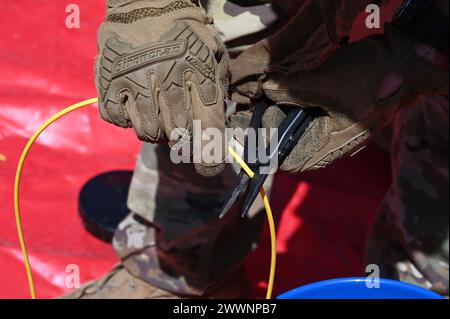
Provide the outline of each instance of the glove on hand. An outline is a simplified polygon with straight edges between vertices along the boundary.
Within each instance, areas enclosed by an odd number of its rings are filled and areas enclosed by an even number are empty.
[[[133,127],[139,139],[146,142],[157,143],[168,142],[170,146],[180,146],[184,143],[192,144],[193,120],[201,120],[201,133],[208,128],[218,128],[223,134],[226,124],[224,112],[224,95],[227,90],[228,57],[222,43],[215,37],[212,23],[203,10],[190,0],[149,0],[139,1],[109,0],[106,20],[101,26],[98,33],[98,43],[99,53],[96,64],[96,84],[100,100],[100,112],[103,119],[111,123],[124,128]],[[196,170],[205,177],[217,174],[224,168],[222,163],[201,162],[196,164]],[[211,142],[210,137],[202,137],[201,146]],[[222,141],[214,141],[220,145],[224,145]],[[222,149],[221,159],[225,156]]]
[[[424,58],[417,55],[410,41],[392,26],[387,25],[384,38],[370,38],[340,47],[332,53],[317,67],[305,69],[304,65],[295,65],[296,51],[280,62],[271,60],[273,64],[267,67],[259,67],[264,70],[263,75],[256,79],[254,74],[244,73],[251,57],[252,61],[271,61],[267,58],[276,47],[270,47],[271,41],[262,42],[242,54],[232,66],[233,88],[235,92],[233,99],[245,103],[263,93],[278,104],[270,108],[264,116],[263,123],[265,127],[278,127],[285,117],[284,112],[277,106],[281,105],[310,107],[322,109],[322,115],[312,122],[302,138],[283,164],[281,168],[292,172],[305,171],[323,167],[343,156],[357,151],[366,144],[373,131],[388,123],[399,109],[413,103],[419,94],[448,94],[448,73],[442,72]],[[242,122],[242,116],[237,115],[236,119]]]

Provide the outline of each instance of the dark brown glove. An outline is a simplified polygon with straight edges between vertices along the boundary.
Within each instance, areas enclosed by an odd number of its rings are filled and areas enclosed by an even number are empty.
[[[267,68],[283,61],[283,67],[287,69],[294,65],[299,71],[311,69],[319,66],[338,46],[340,41],[349,35],[355,18],[371,1],[367,0],[298,0],[302,5],[292,19],[276,34],[258,43],[243,53],[236,62],[232,64],[231,69],[234,94],[233,100],[242,104],[249,104],[251,99],[258,90],[259,84],[258,82],[264,74]]]
[[[355,152],[365,145],[375,130],[389,122],[400,108],[412,104],[419,94],[448,94],[448,73],[442,72],[425,59],[417,55],[412,43],[393,27],[387,24],[384,37],[366,39],[355,43],[338,47],[336,42],[327,45],[325,40],[313,43],[324,43],[323,46],[310,46],[314,51],[305,50],[311,57],[315,51],[319,59],[312,64],[304,62],[310,59],[304,56],[305,48],[301,47],[296,51],[285,54],[286,58],[282,59],[282,53],[287,47],[282,44],[291,39],[285,36],[289,30],[285,30],[283,37],[279,34],[257,45],[239,57],[232,66],[232,73],[234,93],[233,98],[240,103],[249,103],[251,98],[256,98],[263,93],[280,105],[311,107],[320,109],[323,113],[310,126],[296,147],[284,163],[282,169],[294,172],[320,168],[345,155]],[[278,127],[286,115],[275,105],[267,111],[264,118],[265,127]],[[260,73],[251,72],[246,66],[257,61]],[[290,28],[301,30],[301,26],[290,24]],[[272,43],[278,43],[278,50]],[[310,67],[318,62],[319,66]],[[311,43],[309,39],[302,43]],[[331,49],[334,44],[337,49]]]

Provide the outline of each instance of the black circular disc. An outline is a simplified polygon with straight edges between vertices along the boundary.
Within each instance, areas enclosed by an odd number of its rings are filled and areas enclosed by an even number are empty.
[[[79,197],[79,212],[84,226],[87,231],[96,237],[107,242],[111,242],[116,228],[121,221],[126,217],[129,212],[127,205],[127,201],[128,191],[132,175],[132,171],[113,171],[96,176],[88,181],[82,188]]]

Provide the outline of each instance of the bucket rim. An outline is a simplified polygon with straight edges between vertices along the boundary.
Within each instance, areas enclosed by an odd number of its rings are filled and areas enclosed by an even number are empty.
[[[446,299],[437,293],[436,293],[416,285],[400,281],[383,278],[378,279],[380,284],[389,287],[391,293],[395,290],[405,292],[405,297],[389,297],[389,292],[385,298],[378,296],[373,297],[361,295],[357,298],[347,297],[335,293],[339,288],[344,289],[350,285],[352,285],[356,288],[361,288],[360,284],[365,283],[372,278],[364,277],[344,277],[316,282],[295,288],[278,296],[277,299]],[[327,297],[323,295],[328,291],[330,295]],[[315,297],[318,293],[322,297]],[[307,297],[309,292],[312,297]]]

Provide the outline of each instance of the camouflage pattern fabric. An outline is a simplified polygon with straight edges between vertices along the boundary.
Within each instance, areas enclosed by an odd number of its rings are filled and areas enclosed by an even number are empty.
[[[368,264],[377,264],[380,268],[382,277],[406,281],[448,296],[449,260],[449,163],[448,97],[424,97],[414,107],[403,110],[397,117],[394,124],[393,141],[391,151],[393,182],[381,206],[368,241],[366,251]]]
[[[162,289],[184,295],[202,295],[228,278],[252,249],[256,248],[264,215],[259,213],[263,203],[255,204],[248,220],[242,220],[232,213],[224,220],[218,220],[217,215],[223,200],[232,186],[238,168],[229,166],[221,176],[206,179],[196,174],[192,165],[172,165],[167,146],[144,144],[137,163],[129,195],[128,206],[132,212],[121,224],[116,232],[113,244],[127,270],[137,277]],[[393,134],[392,161],[393,183],[384,200],[367,244],[367,263],[380,265],[383,277],[409,281],[448,296],[448,98],[423,98],[420,104],[404,111],[397,117]],[[239,51],[263,37],[265,30],[277,24],[276,17],[280,8],[267,6],[263,0],[241,1],[209,0],[202,3],[214,17],[219,33],[231,51]],[[238,27],[234,19],[248,17],[252,15],[253,26]],[[279,2],[289,7],[303,1],[294,1]],[[257,14],[265,11],[262,18]],[[247,6],[250,1],[254,8]],[[266,187],[270,188],[271,180]]]
[[[129,193],[128,205],[132,213],[122,222],[116,232],[113,243],[125,267],[134,275],[162,289],[185,295],[202,295],[229,278],[249,253],[256,248],[264,215],[259,213],[263,205],[259,199],[247,219],[241,219],[237,211],[222,220],[217,219],[225,199],[234,184],[236,172],[230,164],[222,174],[212,178],[207,178],[197,175],[192,164],[172,164],[169,147],[164,145],[143,144],[142,150],[137,163]],[[266,185],[270,189],[270,179]]]
[[[206,9],[208,14],[212,16],[219,35],[222,40],[227,46],[230,53],[237,53],[241,52],[247,47],[268,36],[283,24],[288,19],[280,19],[280,16],[285,16],[291,14],[293,10],[298,4],[297,0],[281,0],[277,1],[263,0],[202,0],[202,4]]]
[[[205,178],[198,175],[192,164],[173,164],[170,158],[169,146],[148,144],[144,143],[134,173],[129,192],[128,207],[132,212],[120,225],[116,232],[113,242],[114,247],[128,271],[143,280],[162,289],[183,295],[202,295],[228,279],[239,266],[243,260],[257,245],[264,216],[262,212],[263,204],[260,198],[256,201],[247,220],[239,218],[239,214],[230,213],[223,221],[218,219],[223,202],[233,186],[239,168],[229,165],[221,175],[211,178]],[[209,14],[215,18],[218,32],[226,42],[228,49],[241,50],[230,42],[238,38],[244,41],[238,43],[251,43],[257,34],[276,22],[278,13],[271,6],[258,1],[252,1],[254,6],[242,6],[223,0],[210,0],[203,3]],[[234,33],[231,37],[223,28],[230,28],[232,20]],[[270,191],[271,177],[264,186]]]

